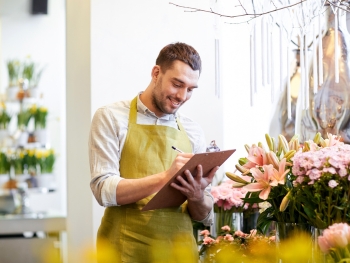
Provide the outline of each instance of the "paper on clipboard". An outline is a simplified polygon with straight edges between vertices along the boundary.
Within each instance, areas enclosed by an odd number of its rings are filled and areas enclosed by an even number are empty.
[[[151,210],[179,206],[186,201],[187,197],[180,192],[169,185],[174,182],[177,183],[176,177],[180,175],[185,178],[184,171],[189,170],[193,174],[195,174],[198,165],[201,164],[203,169],[203,177],[206,177],[213,168],[217,166],[220,166],[237,150],[233,149],[232,150],[228,150],[216,152],[211,152],[195,154],[163,187],[142,209],[142,211],[146,211]]]

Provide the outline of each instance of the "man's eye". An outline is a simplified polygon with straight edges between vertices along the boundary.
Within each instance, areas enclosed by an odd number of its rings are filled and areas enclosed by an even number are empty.
[[[174,82],[174,86],[178,88],[182,87],[181,86],[180,84],[175,84]]]

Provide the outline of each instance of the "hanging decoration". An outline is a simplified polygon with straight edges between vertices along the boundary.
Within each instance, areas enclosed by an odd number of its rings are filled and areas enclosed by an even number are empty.
[[[347,53],[350,49],[347,30],[342,28],[340,21],[344,19],[346,12],[350,12],[350,0],[262,0],[258,1],[250,0],[238,0],[232,15],[228,14],[226,9],[224,14],[213,9],[205,10],[193,7],[186,7],[171,3],[175,6],[185,8],[189,12],[204,12],[213,14],[221,18],[236,19],[243,23],[249,23],[251,27],[250,32],[250,101],[252,106],[256,95],[260,92],[271,92],[271,101],[274,102],[275,90],[275,81],[279,83],[280,87],[279,91],[283,97],[283,107],[287,108],[288,123],[294,122],[294,132],[300,135],[300,141],[303,142],[303,138],[309,138],[308,134],[314,134],[319,131],[324,137],[327,132],[334,134],[340,134],[350,144],[350,92],[347,88],[350,81],[350,61]],[[300,82],[295,105],[291,98],[291,74],[296,68],[291,68],[292,62],[292,55],[295,49],[299,51],[299,59]],[[280,52],[279,65],[275,67],[274,49],[278,42]],[[273,70],[279,66],[279,77]],[[332,21],[330,21],[329,13],[332,13]],[[282,130],[285,123],[281,123]],[[283,112],[280,108],[275,110]],[[278,31],[278,35],[272,32]]]

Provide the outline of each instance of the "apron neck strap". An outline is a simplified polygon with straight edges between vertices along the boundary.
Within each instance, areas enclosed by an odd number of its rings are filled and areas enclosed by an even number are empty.
[[[137,95],[131,102],[130,108],[129,119],[129,123],[136,124],[137,116]]]

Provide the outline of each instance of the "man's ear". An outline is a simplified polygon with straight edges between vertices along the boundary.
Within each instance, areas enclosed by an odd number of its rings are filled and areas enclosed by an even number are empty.
[[[152,68],[152,70],[151,74],[153,81],[157,81],[158,77],[160,73],[160,66],[156,65]]]

